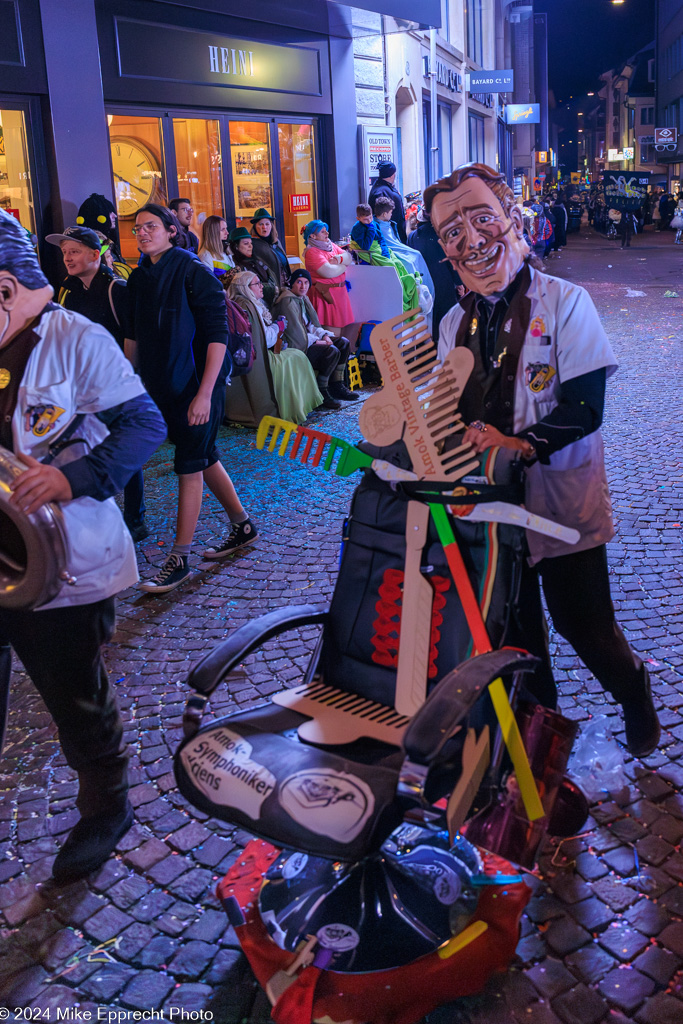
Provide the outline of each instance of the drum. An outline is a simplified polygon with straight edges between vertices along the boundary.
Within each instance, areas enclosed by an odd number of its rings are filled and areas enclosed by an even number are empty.
[[[68,547],[60,507],[48,502],[37,511],[28,516],[10,502],[12,481],[27,468],[13,453],[0,446],[0,608],[27,610],[38,607],[53,599],[68,576],[66,567]]]

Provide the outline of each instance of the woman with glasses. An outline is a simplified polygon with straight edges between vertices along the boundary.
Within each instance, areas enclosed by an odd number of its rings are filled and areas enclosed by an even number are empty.
[[[145,385],[164,416],[170,441],[175,447],[174,468],[179,481],[176,539],[170,554],[160,571],[141,585],[143,591],[160,595],[174,589],[190,577],[188,559],[201,507],[204,482],[221,503],[230,520],[230,531],[222,543],[204,551],[204,558],[220,559],[256,540],[257,531],[243,507],[230,478],[219,459],[215,438],[224,413],[226,380],[230,367],[226,352],[228,330],[224,294],[220,284],[193,255],[178,246],[180,231],[174,212],[150,202],[137,213],[135,233],[143,258],[129,279],[130,316],[128,352]]]
[[[257,275],[249,272],[241,272],[233,277],[228,290],[228,297],[247,313],[252,329],[252,337],[258,360],[267,365],[277,404],[277,416],[301,425],[312,410],[323,403],[323,396],[317,386],[315,374],[304,352],[286,346],[283,333],[287,327],[287,319],[282,317],[275,321],[263,299],[263,285]],[[251,375],[239,379],[244,385],[248,398],[250,394]]]

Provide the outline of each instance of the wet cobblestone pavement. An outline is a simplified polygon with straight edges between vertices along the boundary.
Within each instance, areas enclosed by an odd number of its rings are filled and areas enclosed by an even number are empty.
[[[333,591],[341,522],[355,483],[256,451],[252,430],[223,428],[218,441],[222,456],[261,532],[258,543],[226,563],[210,564],[193,555],[194,578],[175,593],[155,599],[130,590],[120,598],[118,632],[106,655],[128,729],[136,822],[111,860],[87,880],[59,889],[43,888],[59,843],[75,821],[75,781],[61,756],[49,716],[18,665],[13,684],[10,730],[0,768],[3,797],[0,812],[0,1005],[10,1008],[68,1009],[211,1010],[218,1024],[260,1024],[270,1019],[267,999],[257,988],[213,890],[249,837],[203,816],[177,794],[171,768],[186,692],[183,680],[193,662],[243,622],[291,602],[324,603]],[[594,807],[583,837],[546,850],[536,877],[514,965],[477,996],[431,1013],[429,1024],[620,1024],[680,1024],[683,1020],[683,626],[683,481],[681,381],[683,377],[683,251],[673,245],[673,235],[644,235],[625,253],[585,229],[547,269],[589,287],[622,366],[609,386],[604,435],[618,534],[609,549],[614,599],[628,639],[648,663],[664,732],[660,749],[644,762],[627,761],[628,786]],[[258,703],[278,688],[297,682],[317,639],[316,628],[273,640],[246,662],[244,676],[217,692],[210,705],[214,714]],[[170,450],[164,445],[145,470],[151,537],[139,547],[141,575],[151,575],[170,545],[175,489]],[[569,649],[552,638],[563,713],[582,721],[594,714],[610,714],[619,730],[617,711]],[[357,406],[313,417],[330,433],[357,440]],[[212,499],[207,498],[195,548],[196,552],[226,529]]]

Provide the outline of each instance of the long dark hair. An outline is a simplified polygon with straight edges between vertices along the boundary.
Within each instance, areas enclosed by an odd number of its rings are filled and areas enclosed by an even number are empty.
[[[174,211],[166,207],[156,203],[148,203],[137,211],[136,217],[143,213],[148,213],[159,218],[164,226],[169,231],[174,228],[174,234],[170,235],[169,239],[172,246],[180,246],[184,236],[182,228]]]

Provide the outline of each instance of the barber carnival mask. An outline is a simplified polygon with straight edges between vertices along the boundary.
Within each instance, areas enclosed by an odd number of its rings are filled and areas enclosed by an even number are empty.
[[[522,217],[518,206],[512,205],[508,213],[488,183],[480,177],[472,175],[464,178],[452,191],[438,191],[434,196],[431,207],[431,219],[446,255],[467,289],[481,295],[504,292],[515,277],[529,251],[523,235]],[[498,175],[492,168],[485,168],[492,175]],[[457,170],[450,178],[457,181]]]

